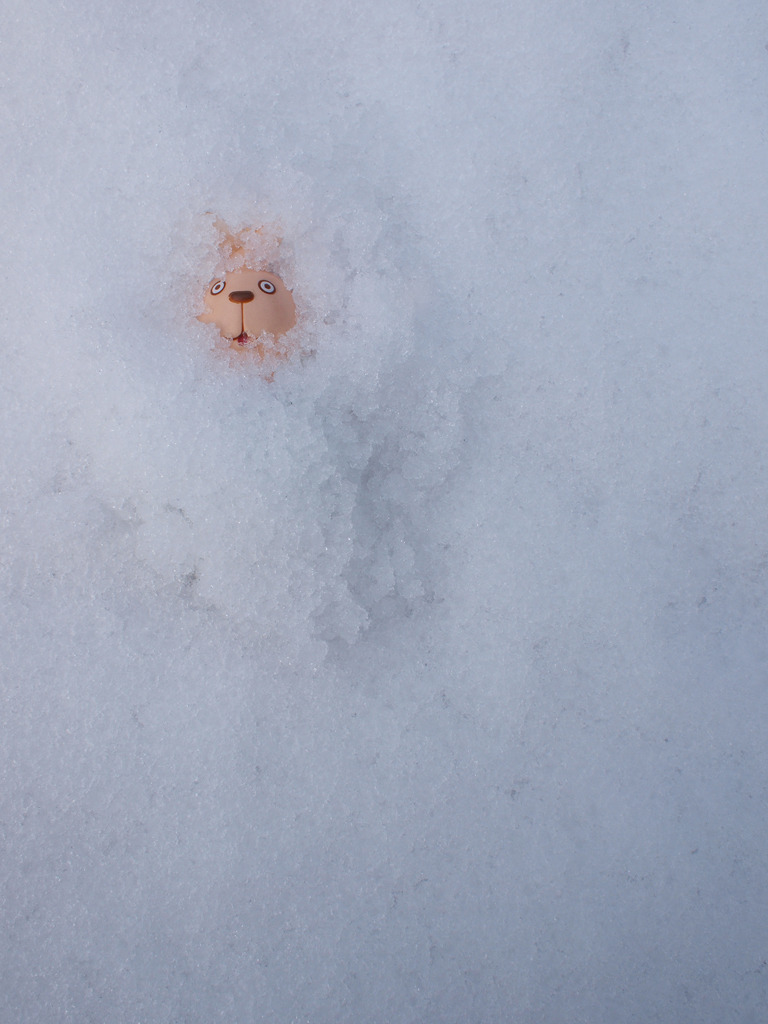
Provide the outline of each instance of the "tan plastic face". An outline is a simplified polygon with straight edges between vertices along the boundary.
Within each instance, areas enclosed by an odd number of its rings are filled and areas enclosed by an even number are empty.
[[[222,337],[232,339],[232,349],[264,348],[257,342],[261,335],[266,333],[277,338],[289,331],[296,323],[296,311],[292,295],[278,276],[266,271],[240,270],[226,275],[211,282],[205,294],[206,311],[198,317],[202,322],[215,324],[220,330]]]

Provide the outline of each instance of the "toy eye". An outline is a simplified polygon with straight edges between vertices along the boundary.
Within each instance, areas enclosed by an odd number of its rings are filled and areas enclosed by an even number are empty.
[[[262,280],[258,282],[258,286],[261,291],[267,294],[273,294],[276,292],[276,288],[274,284],[267,280]]]
[[[210,290],[212,295],[218,295],[224,290],[225,286],[225,280],[219,280],[214,283]]]

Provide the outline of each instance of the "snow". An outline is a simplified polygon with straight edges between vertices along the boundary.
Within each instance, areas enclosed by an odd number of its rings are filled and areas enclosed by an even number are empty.
[[[0,1020],[19,1022],[437,1022],[746,1024],[763,1020],[768,998],[768,863],[764,826],[768,571],[768,287],[767,11],[754,0],[662,3],[467,0],[203,5],[193,0],[117,5],[6,2],[0,64],[2,330],[0,808],[2,910]],[[270,380],[222,351],[213,328],[195,320],[217,259],[212,213],[233,225],[277,224],[281,274],[295,292],[302,352]]]

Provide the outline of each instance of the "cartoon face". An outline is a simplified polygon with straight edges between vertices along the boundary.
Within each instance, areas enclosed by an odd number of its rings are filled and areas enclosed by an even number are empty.
[[[289,331],[296,324],[296,311],[292,295],[278,276],[267,271],[242,270],[226,274],[210,283],[205,298],[206,311],[198,317],[202,322],[215,324],[220,330],[222,337],[232,339],[232,349],[241,350],[251,347],[265,333],[277,338]]]

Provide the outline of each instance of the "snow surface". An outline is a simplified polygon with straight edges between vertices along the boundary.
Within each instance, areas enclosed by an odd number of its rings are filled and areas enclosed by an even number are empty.
[[[768,510],[768,13],[763,0],[590,0],[419,0],[247,3],[4,0],[0,55],[2,277],[2,648],[0,1021],[7,1022],[227,1022],[568,1024],[765,1022],[768,1003],[767,679]],[[214,329],[195,320],[216,254],[209,210],[234,225],[280,224],[284,273],[297,299],[303,355],[267,381],[220,350]]]

